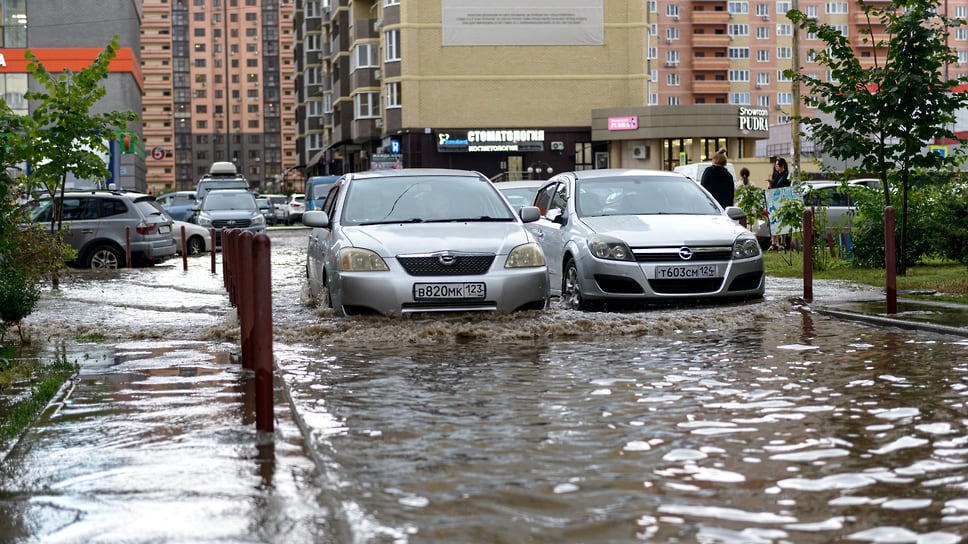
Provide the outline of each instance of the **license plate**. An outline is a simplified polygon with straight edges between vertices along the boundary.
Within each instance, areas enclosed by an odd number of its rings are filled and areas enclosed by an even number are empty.
[[[413,294],[414,300],[468,299],[484,299],[486,293],[485,284],[482,282],[474,282],[470,283],[417,283],[413,285]]]
[[[171,227],[169,226],[161,225],[163,226],[159,226],[159,233],[163,234],[170,233],[171,231]]]
[[[676,266],[656,267],[655,271],[656,279],[683,279],[710,278],[719,276],[717,265],[686,265],[684,266]]]

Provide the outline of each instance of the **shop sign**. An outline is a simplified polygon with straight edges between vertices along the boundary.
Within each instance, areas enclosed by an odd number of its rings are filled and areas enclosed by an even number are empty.
[[[638,129],[638,120],[637,116],[628,116],[624,117],[608,117],[608,130],[634,130]]]
[[[769,131],[769,110],[765,109],[756,109],[740,107],[739,112],[739,127],[740,131]]]
[[[531,152],[544,150],[544,129],[483,129],[481,130],[454,130],[437,132],[437,151],[442,152]]]
[[[399,169],[403,168],[402,163],[402,154],[386,153],[375,153],[371,155],[370,169],[374,170],[389,169]]]

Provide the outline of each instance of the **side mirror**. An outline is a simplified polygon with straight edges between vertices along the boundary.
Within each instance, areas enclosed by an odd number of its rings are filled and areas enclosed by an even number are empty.
[[[522,206],[519,210],[519,215],[521,219],[524,223],[528,223],[533,222],[539,220],[541,215],[539,207],[534,206]]]
[[[546,214],[546,218],[552,222],[563,225],[566,223],[566,218],[564,215],[562,210],[555,208],[549,210]]]
[[[728,206],[725,210],[727,216],[731,219],[735,221],[739,221],[743,219],[746,219],[747,215],[743,209],[735,206]]]
[[[319,228],[329,228],[330,222],[326,212],[316,210],[304,212],[302,220],[303,224],[310,227]]]

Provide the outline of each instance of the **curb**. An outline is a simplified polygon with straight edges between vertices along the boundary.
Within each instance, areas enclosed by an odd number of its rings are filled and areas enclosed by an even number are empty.
[[[818,308],[814,310],[821,314],[842,319],[867,323],[882,326],[894,327],[909,330],[916,330],[951,335],[968,338],[968,328],[956,327],[942,325],[929,323],[907,321],[894,318],[857,313],[840,310],[835,310],[827,308]]]

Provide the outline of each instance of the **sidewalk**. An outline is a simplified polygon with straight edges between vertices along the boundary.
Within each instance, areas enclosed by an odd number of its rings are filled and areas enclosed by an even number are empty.
[[[67,384],[21,439],[5,454],[0,467],[0,542],[316,542],[329,540],[317,495],[316,466],[303,450],[303,441],[280,383],[277,379],[274,435],[255,431],[253,379],[230,361],[229,352],[211,352],[211,343],[139,341],[108,349],[94,344],[54,347],[44,357],[60,356],[82,362],[78,380]]]
[[[818,312],[835,318],[866,322],[874,325],[960,336],[968,338],[968,305],[950,302],[919,299],[897,298],[897,314],[888,314],[886,297],[879,300],[842,302],[815,308]]]

